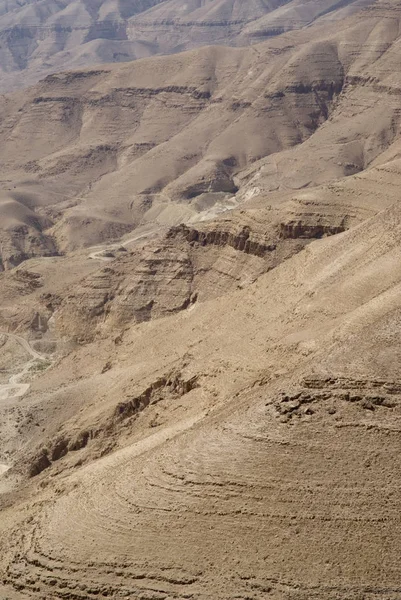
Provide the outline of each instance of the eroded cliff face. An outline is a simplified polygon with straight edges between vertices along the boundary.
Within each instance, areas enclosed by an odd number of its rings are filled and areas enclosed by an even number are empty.
[[[275,268],[305,248],[307,244],[315,240],[345,231],[344,221],[340,224],[334,215],[318,215],[313,218],[309,215],[295,221],[289,215],[286,222],[279,222],[268,215],[266,210],[259,209],[250,214],[236,211],[228,217],[195,225],[181,225],[171,228],[165,235],[141,248],[130,252],[117,251],[110,253],[110,263],[84,280],[60,303],[54,316],[54,322],[59,335],[76,339],[81,343],[110,335],[114,332],[151,319],[159,319],[179,312],[193,309],[197,303],[208,301],[251,285],[263,274]]]
[[[43,233],[36,228],[18,224],[18,225],[0,233],[0,271],[13,269],[25,261],[35,257],[49,257],[58,255],[57,245],[52,237]]]

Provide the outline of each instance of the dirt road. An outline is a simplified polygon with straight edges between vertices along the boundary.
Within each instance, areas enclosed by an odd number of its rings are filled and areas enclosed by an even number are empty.
[[[154,234],[154,231],[149,231],[135,236],[127,240],[117,243],[105,246],[95,246],[88,249],[96,251],[90,253],[88,256],[89,259],[105,261],[105,262],[109,261],[114,260],[115,256],[107,256],[106,254],[115,250],[122,247],[124,248],[128,245],[132,243],[149,237]]]

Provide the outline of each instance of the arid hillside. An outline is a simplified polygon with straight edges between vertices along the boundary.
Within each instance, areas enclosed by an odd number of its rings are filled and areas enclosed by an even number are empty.
[[[12,600],[173,600],[401,600],[400,550],[401,424],[401,281],[400,132],[401,98],[401,8],[395,0],[364,2],[179,2],[166,0],[137,15],[124,13],[129,26],[160,38],[156,25],[165,32],[163,52],[178,51],[180,35],[198,45],[197,33],[208,27],[218,36],[228,27],[241,47],[209,46],[180,53],[51,74],[32,87],[0,98],[0,597]]]
[[[0,158],[2,181],[0,211],[3,234],[2,259],[5,269],[30,256],[61,253],[115,239],[136,230],[135,236],[188,221],[197,222],[260,196],[280,211],[280,206],[292,202],[295,212],[304,212],[293,192],[335,182],[340,178],[361,173],[362,179],[367,168],[383,169],[398,157],[400,112],[398,63],[400,6],[380,2],[333,26],[331,21],[277,37],[256,46],[238,49],[211,47],[172,56],[151,58],[124,64],[52,75],[25,92],[3,97],[1,101]],[[350,221],[370,209],[370,204],[354,195],[350,201],[355,206],[341,216]],[[332,209],[318,192],[323,205]]]
[[[213,44],[244,45],[293,29],[309,25],[313,21],[326,15],[337,18],[370,4],[373,0],[348,0],[339,3],[335,0],[234,0],[148,0],[62,0],[26,0],[22,2],[1,0],[0,5],[0,93],[33,84],[46,75],[62,70],[113,62],[124,62],[157,54],[174,53],[187,49]]]
[[[308,598],[399,597],[399,439],[401,391],[399,361],[399,211],[396,205],[346,232],[317,241],[276,268],[216,298],[202,302],[195,299],[178,312],[138,324],[132,321],[120,329],[98,331],[94,342],[82,340],[51,365],[40,363],[24,378],[32,387],[16,404],[14,387],[2,401],[2,461],[15,464],[2,478],[1,561],[3,594],[11,598],[175,597],[218,598]],[[176,291],[182,275],[167,273],[164,299]],[[47,272],[49,277],[61,276],[64,258]],[[25,268],[39,274],[45,263],[30,261]],[[117,258],[109,263],[109,276],[121,267]],[[71,300],[78,292],[70,282],[68,294]],[[44,352],[45,336],[33,346]],[[56,309],[52,320],[57,332],[59,315]]]

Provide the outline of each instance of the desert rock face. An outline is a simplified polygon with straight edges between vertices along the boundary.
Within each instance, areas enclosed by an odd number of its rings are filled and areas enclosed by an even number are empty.
[[[401,600],[399,498],[401,402],[400,297],[401,274],[400,141],[400,6],[395,1],[181,2],[166,0],[146,3],[51,4],[6,5],[0,24],[22,13],[66,26],[65,38],[78,35],[70,19],[79,19],[86,42],[75,46],[76,53],[101,38],[120,47],[140,38],[149,51],[176,54],[47,74],[40,83],[0,98],[0,597],[15,600],[83,600],[105,598],[255,600]],[[217,41],[225,47],[192,48]],[[38,58],[38,72],[49,67]]]

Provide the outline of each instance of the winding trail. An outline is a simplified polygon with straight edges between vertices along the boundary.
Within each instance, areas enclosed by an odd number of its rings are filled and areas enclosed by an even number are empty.
[[[105,246],[95,246],[88,249],[96,251],[89,254],[88,257],[90,259],[103,261],[107,262],[115,259],[114,255],[111,257],[103,255],[106,252],[112,252],[112,251],[122,247],[126,247],[129,244],[154,235],[154,231],[151,231],[139,234],[134,237],[124,241],[117,243]],[[95,249],[100,248],[99,251]]]
[[[14,340],[22,346],[23,348],[32,358],[26,363],[21,371],[11,376],[8,383],[0,385],[0,401],[8,400],[21,397],[30,389],[30,383],[19,383],[21,381],[37,361],[45,362],[47,359],[45,356],[34,350],[26,339],[18,335],[0,331],[0,334]]]
[[[0,385],[0,401],[11,400],[19,398],[28,392],[30,385],[29,383],[19,383],[25,377],[32,367],[37,361],[46,362],[47,358],[32,348],[28,341],[24,338],[15,334],[0,331],[0,335],[7,337],[19,343],[22,347],[31,357],[25,364],[21,371],[11,376],[8,383]],[[10,469],[10,466],[6,464],[0,463],[0,477]]]

